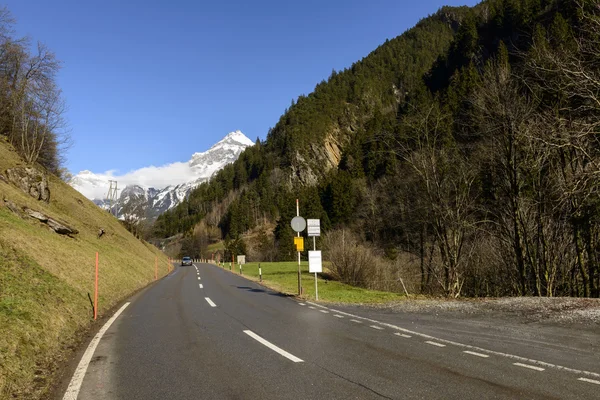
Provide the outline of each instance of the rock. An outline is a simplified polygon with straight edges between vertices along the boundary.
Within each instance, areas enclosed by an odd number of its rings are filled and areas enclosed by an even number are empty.
[[[50,218],[49,218],[47,222],[48,226],[53,229],[56,233],[66,235],[76,234],[79,232],[78,231],[60,223],[57,221]]]
[[[47,223],[49,219],[49,217],[37,211],[27,208],[24,209],[24,210],[26,214],[33,218],[34,218],[42,222]]]
[[[41,172],[34,168],[28,167],[18,167],[6,170],[6,174],[9,181],[37,200],[41,200],[48,203],[50,200],[50,191],[48,185],[48,181],[45,175]]]
[[[24,208],[24,212],[31,217],[38,220],[43,223],[47,224],[53,231],[59,234],[66,235],[70,235],[80,233],[75,229],[70,227],[63,223],[57,221],[40,212],[28,208]]]
[[[21,216],[21,214],[19,208],[11,201],[6,198],[4,198],[4,202],[7,207],[10,210],[14,213],[20,216]]]
[[[100,228],[102,229],[99,229],[98,234],[98,238],[101,238],[105,233],[104,229]]]
[[[0,181],[4,181],[3,182],[8,184],[9,183],[7,179],[2,175],[0,173]]]

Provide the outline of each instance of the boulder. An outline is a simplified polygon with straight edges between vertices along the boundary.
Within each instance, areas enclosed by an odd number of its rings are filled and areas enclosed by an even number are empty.
[[[47,222],[48,226],[53,229],[56,233],[66,235],[76,234],[79,232],[78,231],[50,218],[49,218]]]
[[[37,211],[29,209],[30,208],[25,208],[24,210],[26,214],[33,218],[37,219],[42,222],[47,223],[49,219],[48,216],[45,215]]]
[[[50,200],[50,192],[46,175],[34,168],[28,167],[16,167],[11,169],[6,169],[6,175],[9,181],[37,200],[41,200],[48,203]]]
[[[40,212],[30,209],[25,207],[23,210],[26,214],[33,218],[38,220],[43,223],[47,224],[53,231],[59,234],[66,235],[70,235],[80,233],[75,229],[70,227],[63,223],[57,221]]]
[[[6,198],[4,198],[4,202],[7,208],[17,215],[20,216],[21,216],[21,214],[19,208],[13,202]]]

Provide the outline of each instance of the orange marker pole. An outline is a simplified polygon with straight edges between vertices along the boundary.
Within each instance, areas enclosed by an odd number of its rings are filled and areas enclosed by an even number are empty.
[[[96,252],[95,263],[95,284],[94,305],[94,320],[98,319],[97,318],[98,302],[98,277],[99,261],[99,257],[98,252]]]

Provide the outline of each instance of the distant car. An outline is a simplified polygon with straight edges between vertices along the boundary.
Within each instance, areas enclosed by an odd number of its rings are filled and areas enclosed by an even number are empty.
[[[191,266],[192,264],[192,259],[189,257],[183,257],[181,262],[181,266]]]

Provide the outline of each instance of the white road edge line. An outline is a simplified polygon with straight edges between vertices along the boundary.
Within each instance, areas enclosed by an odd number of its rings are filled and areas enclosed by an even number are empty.
[[[440,347],[446,347],[446,345],[444,344],[439,343],[431,341],[425,341],[425,343],[435,346]]]
[[[406,338],[411,338],[412,336],[397,332],[393,334],[395,335]]]
[[[370,325],[371,328],[379,330],[383,330],[384,328],[381,327],[376,325]]]
[[[600,381],[590,379],[581,377],[577,379],[580,381],[596,384],[600,385]]]
[[[205,297],[205,299],[209,304],[212,307],[216,307],[216,305],[209,297]]]
[[[513,363],[513,365],[517,366],[534,370],[539,371],[544,371],[545,369],[543,368],[530,365],[519,363]]]
[[[319,304],[307,301],[307,303],[347,316],[375,323],[409,334],[423,338],[435,340],[447,344],[455,346],[478,351],[487,354],[505,357],[514,360],[532,363],[548,368],[558,369],[564,372],[568,372],[576,374],[583,375],[590,377],[600,378],[600,373],[576,369],[546,362],[534,359],[530,359],[512,354],[487,349],[450,340],[438,338],[433,336],[414,331],[395,325],[360,316],[335,309],[323,306]],[[361,322],[359,321],[353,320],[356,322]]]
[[[202,289],[203,289],[203,284],[199,284],[199,288]]]
[[[243,332],[265,346],[285,357],[292,361],[296,363],[303,362],[303,360],[293,355],[273,344],[269,342],[260,336],[253,332],[249,330],[244,330]]]
[[[471,351],[465,350],[467,351],[463,351],[464,353],[476,356],[483,358],[489,358],[489,355],[484,354]]]
[[[130,303],[127,302],[108,320],[92,340],[88,346],[75,371],[68,387],[64,395],[63,400],[76,400],[77,398],[84,378],[89,364],[97,346],[102,337],[112,324]]]

